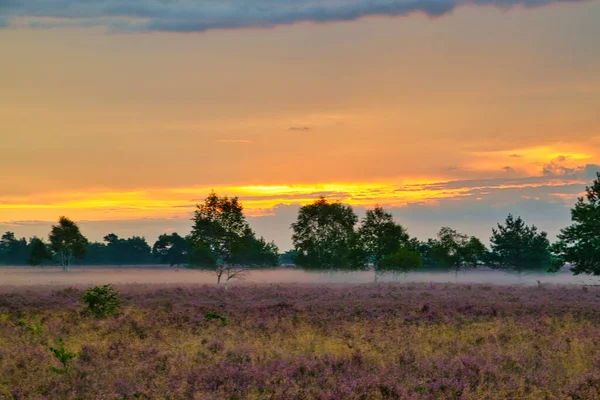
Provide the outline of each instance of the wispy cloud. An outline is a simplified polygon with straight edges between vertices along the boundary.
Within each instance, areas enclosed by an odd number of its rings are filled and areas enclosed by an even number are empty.
[[[502,8],[508,8],[516,6],[537,7],[560,1],[573,2],[581,0],[479,0],[475,2],[467,0],[262,0],[110,0],[100,1],[78,0],[11,0],[0,2],[0,26],[10,23],[40,28],[48,28],[64,26],[104,26],[117,31],[147,31],[202,32],[214,29],[264,28],[301,22],[324,23],[338,21],[349,21],[368,16],[403,16],[417,11],[433,16],[445,15],[461,5],[490,5]]]
[[[525,177],[514,176],[510,174],[503,178],[420,182],[342,183],[282,185],[219,186],[213,188],[220,195],[237,196],[242,200],[248,215],[263,215],[278,204],[297,205],[306,204],[321,196],[359,206],[369,207],[378,204],[391,207],[404,207],[414,204],[437,204],[442,200],[453,200],[459,203],[477,198],[486,199],[490,193],[496,193],[496,199],[501,193],[516,197],[530,194],[533,199],[539,194],[554,195],[553,200],[561,199],[560,195],[580,193],[600,169],[598,165],[590,164],[575,168],[567,173]],[[77,219],[97,220],[143,218],[165,218],[169,217],[188,218],[196,203],[201,202],[213,187],[198,186],[174,188],[151,188],[120,192],[101,190],[70,193],[37,193],[27,197],[4,197],[0,199],[0,221],[9,221],[30,219],[47,220],[65,214]]]
[[[221,143],[253,143],[253,141],[252,140],[238,139],[223,139],[219,140],[216,140],[216,142]]]
[[[305,126],[293,126],[289,128],[288,129],[288,130],[293,131],[308,131],[313,130],[309,127]]]

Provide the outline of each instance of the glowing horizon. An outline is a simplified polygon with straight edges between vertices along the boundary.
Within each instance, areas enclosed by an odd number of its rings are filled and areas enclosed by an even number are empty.
[[[546,187],[559,187],[576,184],[583,185],[588,182],[580,177],[570,177],[566,179],[558,179],[554,177],[547,177],[539,182],[504,182],[481,184],[464,182],[464,187],[451,187],[455,181],[416,183],[398,185],[390,184],[331,183],[327,184],[300,185],[242,186],[222,186],[179,188],[158,188],[130,191],[97,191],[91,190],[84,193],[58,193],[36,194],[45,202],[36,202],[31,198],[24,197],[12,199],[0,198],[0,219],[9,222],[30,219],[52,221],[60,214],[83,220],[111,220],[117,213],[121,219],[153,218],[169,218],[185,216],[193,211],[212,190],[221,196],[240,197],[246,216],[260,216],[271,215],[270,210],[279,205],[307,205],[321,197],[355,206],[371,207],[378,205],[390,208],[401,207],[411,204],[434,205],[438,199],[457,199],[473,195],[474,190],[485,196],[487,189],[520,189]],[[199,195],[192,199],[187,195]],[[553,196],[562,197],[559,192]],[[451,185],[447,189],[443,186],[447,184]]]

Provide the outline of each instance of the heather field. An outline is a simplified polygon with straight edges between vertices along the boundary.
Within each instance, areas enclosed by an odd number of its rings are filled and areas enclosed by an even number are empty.
[[[239,285],[226,292],[213,286],[133,285],[117,286],[124,304],[120,315],[98,320],[80,313],[83,287],[28,286],[0,288],[0,398],[11,399],[595,399],[600,397],[600,287],[542,285],[537,287],[466,284],[391,284],[317,285],[282,284]],[[62,339],[65,353],[77,353],[62,366],[49,348],[59,348]]]

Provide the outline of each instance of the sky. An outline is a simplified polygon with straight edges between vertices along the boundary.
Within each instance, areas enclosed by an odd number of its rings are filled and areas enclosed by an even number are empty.
[[[321,196],[352,205],[359,216],[378,203],[388,209],[411,233],[423,240],[434,236],[441,226],[449,226],[488,242],[492,227],[512,213],[548,232],[551,239],[570,221],[570,209],[600,168],[600,1],[498,0],[461,1],[457,0],[107,0],[99,3],[85,0],[0,0],[0,231],[13,231],[19,236],[45,236],[61,214],[79,221],[83,234],[96,241],[112,231],[120,236],[142,235],[152,242],[163,232],[189,233],[194,208],[213,189],[220,195],[239,196],[252,227],[283,250],[292,248],[290,227],[300,207]]]

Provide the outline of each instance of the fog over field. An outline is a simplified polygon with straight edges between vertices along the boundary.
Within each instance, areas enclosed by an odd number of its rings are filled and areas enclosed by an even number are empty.
[[[5,290],[12,286],[48,285],[57,286],[77,286],[98,285],[110,283],[119,284],[165,284],[172,285],[201,284],[214,285],[216,281],[214,272],[158,267],[133,267],[76,267],[65,273],[59,268],[34,268],[12,267],[0,268],[0,290]],[[413,282],[458,283],[485,283],[503,285],[573,284],[578,285],[599,283],[600,278],[592,278],[588,276],[575,276],[566,270],[556,274],[524,274],[520,276],[499,271],[484,270],[462,272],[458,274],[448,273],[417,272],[379,278],[381,282],[409,283]],[[330,274],[326,272],[314,272],[292,269],[275,269],[271,270],[253,270],[244,279],[232,282],[232,287],[244,285],[288,283],[314,284],[335,283],[345,283],[354,284],[369,283],[373,281],[373,273],[369,271]]]

